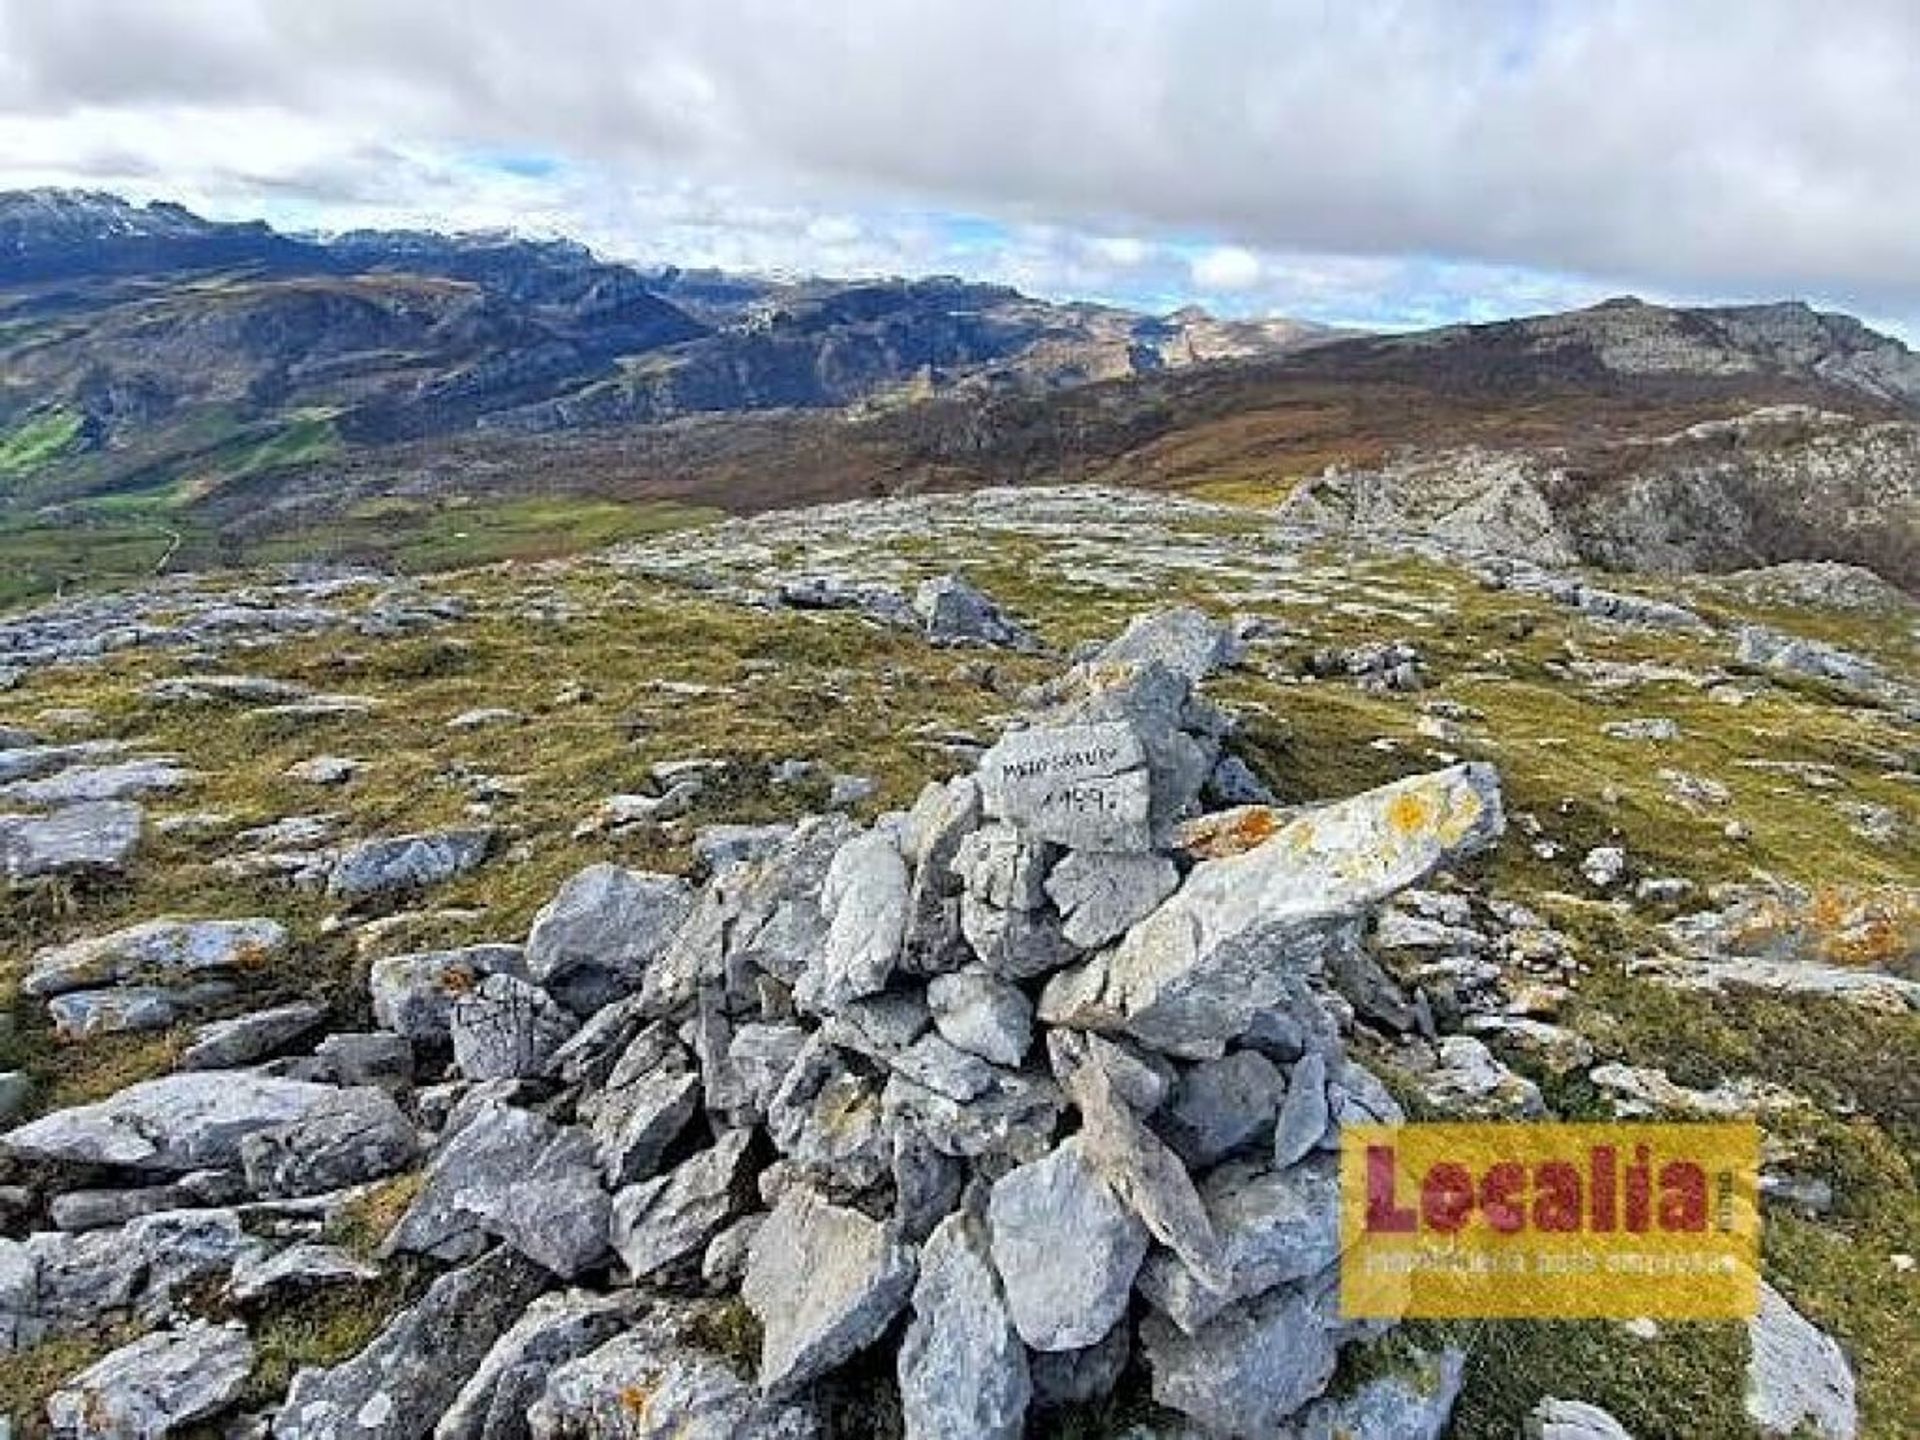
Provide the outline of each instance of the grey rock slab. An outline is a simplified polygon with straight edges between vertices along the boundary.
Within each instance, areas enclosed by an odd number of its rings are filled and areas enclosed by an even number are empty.
[[[272,1426],[276,1440],[414,1440],[429,1433],[494,1344],[551,1281],[545,1270],[504,1247],[475,1263],[437,1278],[420,1300],[392,1320],[368,1346],[336,1367],[298,1371]]]
[[[1155,1240],[1176,1254],[1190,1270],[1213,1281],[1225,1281],[1221,1247],[1204,1204],[1182,1162],[1122,1100],[1103,1066],[1088,1064],[1074,1071],[1065,1082],[1067,1092],[1081,1112],[1083,1128],[1078,1138],[1086,1155],[1116,1194],[1139,1217]]]
[[[70,1043],[104,1035],[162,1030],[172,1025],[183,1008],[196,1002],[194,995],[149,985],[94,991],[75,991],[56,996],[48,1002],[48,1012],[57,1039]],[[210,995],[202,986],[199,1000],[217,999],[228,991],[216,987]]]
[[[1321,1288],[1292,1286],[1270,1291],[1224,1313],[1192,1335],[1159,1316],[1149,1315],[1140,1326],[1142,1347],[1152,1372],[1152,1393],[1156,1401],[1189,1417],[1211,1434],[1253,1439],[1284,1434],[1285,1421],[1325,1390],[1337,1363],[1339,1322],[1333,1298]]]
[[[936,974],[958,967],[965,960],[965,946],[960,942],[959,905],[961,881],[953,866],[961,844],[981,823],[981,802],[978,784],[971,776],[960,776],[942,785],[928,784],[907,820],[907,848],[913,868],[900,964],[910,974]]]
[[[1546,1109],[1538,1086],[1497,1060],[1482,1041],[1466,1035],[1452,1035],[1440,1042],[1437,1066],[1419,1077],[1419,1086],[1426,1099],[1442,1114],[1465,1119],[1524,1119],[1542,1116]]]
[[[142,838],[143,810],[134,802],[110,801],[69,805],[46,815],[0,814],[0,876],[11,883],[51,876],[88,872],[121,872],[130,864]]]
[[[631,1295],[597,1295],[577,1289],[539,1296],[487,1352],[433,1428],[433,1440],[522,1440],[527,1432],[524,1414],[506,1412],[506,1406],[521,1393],[540,1394],[551,1371],[602,1346],[630,1323],[637,1307]]]
[[[820,906],[830,921],[825,943],[817,961],[808,967],[795,992],[801,1007],[817,1013],[834,1011],[844,1003],[883,991],[900,957],[906,922],[910,876],[894,836],[878,827],[847,842],[835,854],[822,885]]]
[[[1151,848],[1150,812],[1152,795],[1145,748],[1132,726],[1119,720],[1095,724],[1044,727],[1010,732],[983,755],[978,772],[986,814],[1014,825],[1025,834],[1079,850],[1141,852]]]
[[[259,1196],[288,1197],[327,1193],[397,1173],[411,1165],[421,1152],[419,1134],[388,1093],[372,1086],[335,1090],[331,1099],[288,1122],[256,1130],[240,1141],[239,1154],[250,1191]]]
[[[635,871],[604,863],[590,866],[571,877],[535,918],[525,948],[529,976],[584,1014],[639,989],[649,966],[660,955],[692,906],[692,889],[679,877]]]
[[[974,971],[935,975],[927,985],[927,999],[936,1029],[949,1043],[994,1064],[1007,1067],[1019,1066],[1032,1042],[1033,1006],[1021,989],[996,976]]]
[[[53,1434],[67,1440],[156,1440],[219,1413],[238,1398],[255,1366],[255,1350],[243,1325],[198,1323],[181,1330],[155,1332],[114,1350],[64,1382],[47,1401],[47,1415]]]
[[[1601,1407],[1584,1402],[1544,1396],[1528,1415],[1525,1430],[1526,1440],[1635,1440],[1617,1419]]]
[[[309,1060],[319,1078],[345,1086],[373,1085],[391,1091],[405,1091],[412,1086],[414,1079],[414,1056],[412,1044],[405,1036],[381,1031],[331,1033],[316,1046]]]
[[[906,1303],[917,1273],[912,1251],[893,1240],[884,1226],[857,1211],[832,1205],[804,1184],[787,1189],[754,1238],[741,1295],[764,1329],[758,1382],[768,1396],[788,1395],[836,1367],[878,1337]]]
[[[484,944],[456,949],[413,953],[376,959],[370,967],[369,980],[373,1012],[378,1025],[413,1040],[448,1041],[453,1007],[456,998],[473,990],[487,974],[506,974],[526,978],[524,952],[518,945]]]
[[[1325,1055],[1319,1051],[1309,1051],[1296,1063],[1287,1078],[1285,1094],[1280,1106],[1274,1132],[1273,1160],[1275,1169],[1283,1170],[1310,1154],[1327,1130],[1331,1117],[1327,1089],[1327,1065]]]
[[[656,1275],[700,1255],[710,1240],[741,1211],[749,1194],[747,1156],[754,1132],[744,1129],[727,1132],[710,1148],[681,1163],[669,1173],[619,1191],[612,1205],[612,1244],[636,1282]]]
[[[197,1070],[228,1069],[250,1065],[312,1034],[325,1023],[329,1012],[324,1005],[308,1002],[296,1002],[201,1026],[177,1063],[180,1069]]]
[[[149,794],[170,792],[184,788],[199,777],[169,759],[135,759],[107,765],[73,767],[39,779],[15,781],[0,786],[0,799],[29,806],[44,807],[133,800]]]
[[[148,700],[165,705],[207,705],[221,703],[262,704],[302,699],[310,693],[304,686],[263,676],[240,674],[205,674],[166,677],[141,686],[141,694]]]
[[[27,994],[49,997],[73,990],[132,983],[166,983],[260,968],[286,953],[289,934],[278,922],[264,918],[233,920],[157,920],[37,952],[21,987]]]
[[[289,766],[283,773],[286,778],[303,783],[329,787],[349,784],[364,768],[364,762],[353,758],[337,756],[316,756]]]
[[[889,1078],[880,1097],[885,1129],[909,1128],[947,1155],[973,1161],[980,1174],[993,1175],[1046,1154],[1065,1102],[1058,1087],[1046,1077],[985,1067],[991,1082],[965,1101],[896,1073]]]
[[[1023,627],[1008,618],[989,596],[961,577],[951,574],[927,579],[917,587],[911,604],[928,638],[936,644],[982,646],[1021,649],[1034,648],[1036,641]]]
[[[1235,1302],[1322,1273],[1340,1254],[1338,1165],[1332,1156],[1318,1156],[1284,1171],[1267,1170],[1250,1162],[1228,1162],[1203,1178],[1198,1189],[1220,1247],[1219,1274],[1203,1278],[1171,1251],[1155,1250],[1139,1273],[1139,1289],[1152,1305],[1183,1329],[1194,1333]]]
[[[1301,816],[1249,851],[1197,865],[1176,894],[1128,932],[1078,1007],[1094,1016],[1113,1016],[1134,1037],[1175,1054],[1209,1058],[1246,1031],[1257,1013],[1284,998],[1288,982],[1321,968],[1325,949],[1350,918],[1449,863],[1476,853],[1496,840],[1503,827],[1498,781],[1490,766],[1469,764],[1397,782]]]
[[[963,1105],[986,1094],[995,1087],[998,1075],[996,1068],[978,1056],[958,1048],[938,1033],[923,1036],[888,1061],[896,1075]]]
[[[1750,1349],[1745,1388],[1745,1412],[1764,1435],[1772,1436],[1800,1435],[1809,1431],[1825,1440],[1851,1440],[1858,1432],[1856,1385],[1852,1369],[1839,1344],[1804,1317],[1776,1289],[1762,1281],[1758,1311],[1748,1322]]]
[[[324,1286],[365,1282],[377,1279],[381,1273],[379,1267],[360,1259],[340,1246],[301,1241],[276,1252],[245,1257],[234,1265],[227,1292],[233,1300],[245,1304],[288,1293],[308,1290]]]
[[[665,1064],[625,1085],[603,1092],[595,1105],[590,1128],[607,1185],[617,1188],[654,1176],[667,1149],[688,1125],[699,1107],[702,1089],[700,1076],[693,1070]]]
[[[922,1249],[912,1303],[914,1316],[900,1346],[897,1369],[906,1440],[1020,1440],[1032,1391],[1026,1351],[1012,1322],[991,1256],[985,1222],[976,1203],[949,1216],[936,1228]]]
[[[21,732],[9,732],[0,748],[0,785],[38,778],[90,760],[97,760],[123,753],[128,748],[124,742],[108,740],[81,741],[69,744],[34,744]]]
[[[1145,1225],[1115,1195],[1077,1139],[1069,1139],[1042,1159],[1015,1168],[993,1184],[988,1207],[992,1259],[1004,1285],[1009,1311],[1024,1342],[1036,1351],[1078,1350],[1101,1341],[1125,1313],[1130,1290],[1150,1242]]]
[[[432,1157],[420,1193],[383,1245],[383,1253],[416,1252],[457,1258],[471,1251],[482,1236],[494,1236],[564,1279],[599,1264],[608,1250],[610,1199],[601,1184],[599,1166],[590,1139],[581,1131],[497,1102],[485,1102]]]
[[[1167,857],[1151,854],[1103,854],[1078,850],[1064,857],[1048,874],[1045,890],[1063,917],[1062,934],[1075,946],[1090,950],[1117,938],[1172,894],[1178,885],[1178,870]]]
[[[296,1121],[331,1107],[343,1092],[331,1086],[271,1077],[253,1069],[219,1072],[186,1072],[137,1083],[102,1101],[45,1115],[0,1137],[0,1144],[13,1154],[38,1159],[112,1165],[150,1171],[175,1172],[235,1166],[245,1137]]]
[[[728,1045],[728,1063],[743,1089],[746,1105],[756,1115],[763,1118],[770,1109],[774,1098],[807,1042],[809,1032],[795,1023],[748,1023],[735,1030]]]
[[[1461,1388],[1466,1358],[1461,1350],[1449,1349],[1436,1353],[1422,1352],[1400,1362],[1396,1371],[1366,1382],[1338,1398],[1328,1397],[1313,1402],[1295,1423],[1292,1433],[1297,1440],[1350,1440],[1350,1436],[1374,1440],[1443,1440]]]
[[[1156,1122],[1160,1133],[1188,1167],[1201,1171],[1272,1135],[1286,1082],[1273,1062],[1255,1050],[1240,1050],[1216,1060],[1198,1062],[1184,1071]]]
[[[487,829],[465,829],[370,839],[349,847],[334,864],[327,877],[327,893],[348,901],[412,892],[446,882],[477,867],[485,860],[494,843],[494,833]]]
[[[555,1367],[527,1415],[529,1440],[578,1440],[582,1437],[618,1437],[622,1440],[820,1440],[823,1432],[809,1406],[761,1397],[725,1360],[693,1340],[703,1317],[711,1324],[712,1311],[706,1307],[671,1305],[654,1310],[630,1330],[585,1355]]]
[[[822,1185],[855,1193],[874,1185],[888,1173],[892,1152],[882,1122],[882,1093],[873,1080],[854,1072],[837,1049],[816,1034],[803,1048],[776,1095],[768,1113],[767,1128],[779,1152]]]
[[[1097,664],[1157,663],[1196,683],[1239,660],[1241,648],[1231,627],[1192,607],[1178,607],[1134,617],[1122,634],[1098,651]]]
[[[453,999],[449,1024],[456,1068],[468,1080],[479,1081],[540,1076],[554,1052],[578,1029],[579,1021],[538,986],[506,973],[488,974],[474,989]]]

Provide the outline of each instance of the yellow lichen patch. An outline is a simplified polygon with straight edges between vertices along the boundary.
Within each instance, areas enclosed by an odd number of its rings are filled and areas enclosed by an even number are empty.
[[[1409,837],[1426,830],[1432,825],[1436,809],[1431,798],[1418,788],[1401,791],[1389,803],[1386,810],[1386,819],[1389,829],[1399,837]]]

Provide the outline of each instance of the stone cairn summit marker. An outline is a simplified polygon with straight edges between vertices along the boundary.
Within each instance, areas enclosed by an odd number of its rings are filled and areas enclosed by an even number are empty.
[[[1371,1343],[1380,1329],[1343,1323],[1331,1298],[1340,1243],[1333,1157],[1342,1124],[1398,1117],[1387,1089],[1346,1051],[1354,1009],[1339,992],[1375,906],[1498,841],[1503,825],[1498,777],[1485,765],[1457,765],[1315,809],[1203,812],[1233,726],[1199,686],[1236,652],[1229,631],[1182,611],[1051,682],[977,766],[864,828],[842,815],[814,817],[715,869],[698,889],[601,864],[563,886],[525,952],[510,944],[373,962],[373,1015],[413,1064],[381,1069],[420,1143],[359,1143],[367,1117],[386,1099],[329,1046],[232,1071],[203,1070],[23,1126],[0,1144],[42,1161],[217,1175],[208,1206],[248,1203],[255,1181],[280,1192],[351,1187],[417,1163],[424,1171],[381,1253],[448,1269],[354,1358],[296,1375],[288,1399],[261,1419],[275,1436],[820,1436],[840,1370],[884,1340],[900,1392],[871,1404],[903,1415],[907,1436],[1014,1440],[1051,1407],[1100,1399],[1132,1372],[1202,1435],[1283,1435],[1323,1399],[1342,1348]],[[161,1313],[170,1295],[102,1283],[76,1299],[81,1242],[136,1253],[119,1230],[0,1241],[9,1335],[54,1333],[120,1310]],[[298,1217],[249,1233],[230,1209],[183,1209],[147,1221],[211,1215],[195,1264],[201,1285],[301,1239]],[[309,1131],[327,1136],[326,1163],[294,1172],[258,1163]],[[715,1356],[748,1311],[760,1352],[748,1374]],[[92,1387],[135,1372],[144,1352],[89,1371]]]

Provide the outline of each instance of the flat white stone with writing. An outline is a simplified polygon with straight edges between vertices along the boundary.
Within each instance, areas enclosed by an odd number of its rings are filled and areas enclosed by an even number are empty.
[[[979,773],[986,813],[1015,825],[1030,836],[1084,851],[1135,852],[1150,850],[1150,788],[1145,751],[1131,726],[1122,721],[1033,729],[1009,733],[984,756]]]

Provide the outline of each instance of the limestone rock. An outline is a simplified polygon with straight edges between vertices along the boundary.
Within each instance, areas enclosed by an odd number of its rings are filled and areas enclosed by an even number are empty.
[[[668,1061],[625,1085],[611,1086],[597,1099],[590,1126],[605,1179],[615,1189],[655,1175],[663,1155],[699,1109],[700,1075],[678,1063]]]
[[[571,877],[535,918],[525,947],[528,976],[583,1015],[640,988],[648,967],[661,954],[692,905],[692,891],[679,877],[633,871],[605,863],[590,866]]]
[[[526,1418],[530,1440],[574,1440],[578,1437],[618,1436],[623,1440],[820,1440],[820,1429],[805,1406],[762,1399],[720,1356],[684,1337],[706,1312],[695,1306],[667,1306],[642,1318],[633,1330],[612,1339],[591,1352],[554,1368]]]
[[[1296,1422],[1293,1433],[1300,1440],[1349,1440],[1350,1436],[1372,1440],[1443,1440],[1462,1383],[1466,1356],[1461,1350],[1449,1349],[1436,1354],[1421,1352],[1392,1372],[1370,1380],[1344,1395],[1316,1400]]]
[[[670,1173],[621,1190],[612,1205],[612,1242],[635,1281],[647,1279],[700,1254],[712,1238],[739,1212],[748,1192],[746,1158],[754,1135],[750,1129],[728,1131],[715,1145],[679,1165]]]
[[[510,1249],[499,1249],[476,1263],[439,1277],[420,1300],[396,1317],[364,1350],[338,1366],[298,1371],[273,1424],[275,1440],[415,1440],[429,1432],[495,1343],[550,1281],[544,1270]]]
[[[1837,1343],[1803,1316],[1770,1285],[1761,1282],[1759,1311],[1747,1322],[1751,1351],[1746,1378],[1745,1409],[1755,1424],[1767,1436],[1798,1435],[1809,1431],[1825,1440],[1850,1440],[1859,1432],[1855,1380],[1851,1366]]]
[[[1135,616],[1122,634],[1098,652],[1097,663],[1108,665],[1155,662],[1195,683],[1239,660],[1241,648],[1231,629],[1192,607],[1181,607]]]
[[[269,1255],[249,1255],[234,1265],[228,1289],[231,1299],[244,1304],[327,1285],[370,1281],[378,1278],[381,1270],[335,1245],[301,1242]]]
[[[583,1132],[496,1102],[484,1102],[431,1159],[423,1188],[384,1244],[384,1253],[417,1252],[456,1259],[471,1255],[486,1236],[494,1236],[559,1276],[572,1277],[600,1262],[607,1253],[610,1207],[591,1142]]]
[[[1327,1065],[1324,1053],[1314,1051],[1303,1055],[1287,1078],[1287,1087],[1276,1120],[1273,1158],[1275,1170],[1283,1170],[1305,1157],[1316,1147],[1328,1128],[1330,1112],[1327,1090]]]
[[[252,1064],[306,1037],[325,1023],[328,1012],[325,1006],[308,1002],[297,1002],[204,1025],[196,1031],[193,1043],[180,1055],[179,1068],[203,1070],[226,1069]]]
[[[155,1332],[112,1351],[62,1384],[48,1400],[47,1413],[54,1435],[75,1440],[117,1440],[165,1436],[214,1415],[238,1398],[255,1365],[255,1351],[243,1325],[196,1323],[183,1330]]]
[[[1150,854],[1128,855],[1075,851],[1054,866],[1046,879],[1046,892],[1063,917],[1063,935],[1075,946],[1089,951],[1116,938],[1147,915],[1178,888],[1178,870],[1163,856]]]
[[[856,1211],[833,1206],[803,1184],[787,1190],[754,1238],[741,1296],[764,1328],[759,1378],[762,1391],[771,1397],[789,1394],[828,1371],[877,1338],[903,1306],[915,1281],[913,1254],[890,1238],[883,1226]]]
[[[1150,1316],[1141,1324],[1141,1340],[1151,1370],[1154,1400],[1190,1417],[1211,1433],[1251,1439],[1282,1434],[1286,1420],[1324,1390],[1335,1369],[1338,1351],[1336,1302],[1328,1292],[1309,1285],[1274,1289],[1224,1313],[1192,1335],[1160,1316]]]
[[[133,802],[107,801],[69,805],[46,815],[0,814],[0,877],[11,883],[48,876],[90,872],[120,872],[130,863],[142,837],[143,810]]]
[[[285,928],[271,919],[151,921],[130,928],[41,951],[35,957],[21,988],[30,995],[45,996],[108,985],[169,983],[260,968],[284,954],[289,939]]]
[[[1214,1284],[1169,1251],[1157,1251],[1148,1257],[1138,1276],[1141,1294],[1185,1331],[1196,1332],[1233,1303],[1321,1273],[1336,1260],[1340,1252],[1338,1167],[1333,1157],[1318,1157],[1282,1171],[1267,1170],[1251,1162],[1230,1162],[1207,1175],[1198,1186],[1221,1252]]]
[[[914,594],[912,605],[929,639],[937,644],[967,644],[1017,649],[1034,649],[1035,641],[1025,629],[1007,617],[992,599],[961,577],[951,574],[924,580]]]
[[[251,1134],[294,1122],[331,1107],[343,1092],[334,1087],[271,1077],[253,1069],[221,1072],[188,1072],[137,1083],[102,1101],[48,1114],[8,1133],[0,1142],[12,1154],[40,1159],[121,1166],[148,1171],[177,1172],[237,1165],[242,1141]]]
[[[1003,1281],[1009,1311],[1024,1342],[1036,1351],[1078,1350],[1101,1341],[1124,1314],[1132,1285],[1148,1246],[1148,1230],[1112,1191],[1077,1139],[1068,1139],[1042,1159],[1015,1168],[994,1183],[989,1200],[990,1245],[994,1265]]]
[[[914,1316],[899,1350],[898,1373],[907,1440],[1020,1440],[1031,1391],[1026,1352],[1012,1323],[990,1255],[986,1225],[976,1206],[953,1212],[934,1231],[921,1252],[919,1275],[912,1297]]]
[[[1334,927],[1443,865],[1475,853],[1498,838],[1502,825],[1498,783],[1490,767],[1471,764],[1404,780],[1303,815],[1245,854],[1199,864],[1176,894],[1130,931],[1107,962],[1055,978],[1061,993],[1075,991],[1072,1010],[1097,1028],[1120,1028],[1171,1053],[1206,1059],[1247,1030],[1255,1014],[1282,999],[1287,980],[1314,970]],[[1043,1002],[1042,1017],[1069,1015]]]
[[[491,1347],[432,1429],[433,1440],[505,1440],[526,1435],[525,1407],[542,1393],[551,1371],[600,1347],[631,1322],[636,1307],[630,1294],[600,1295],[575,1290],[539,1296]]]
[[[368,972],[373,1011],[378,1024],[414,1041],[448,1041],[455,999],[474,990],[485,976],[502,973],[526,979],[524,953],[519,946],[487,943],[458,949],[407,954],[376,959]]]
[[[1526,1430],[1527,1440],[1634,1440],[1627,1430],[1606,1410],[1586,1402],[1544,1397],[1527,1417]]]
[[[1266,1139],[1272,1132],[1286,1083],[1273,1063],[1255,1050],[1240,1050],[1216,1060],[1198,1062],[1183,1073],[1157,1123],[1161,1131],[1180,1158],[1192,1169],[1205,1170],[1237,1151]]]
[[[821,889],[820,906],[830,920],[824,948],[816,963],[809,966],[795,993],[802,1006],[817,1013],[833,1011],[843,1004],[883,990],[900,957],[906,922],[910,877],[893,835],[878,827],[847,842],[836,852]]]
[[[0,784],[0,799],[41,807],[130,801],[147,794],[179,790],[197,778],[170,759],[135,759],[109,765],[72,767],[40,779],[16,781]]]
[[[933,1020],[942,1037],[955,1046],[998,1066],[1017,1067],[1031,1045],[1033,1012],[1031,1001],[1015,986],[991,974],[972,971],[934,976],[926,988]]]
[[[482,979],[477,987],[453,999],[449,1026],[456,1066],[465,1078],[477,1081],[538,1076],[553,1054],[578,1028],[578,1021],[537,986],[509,974],[493,973]]]
[[[348,902],[411,892],[441,884],[482,864],[493,845],[493,832],[485,829],[466,829],[371,839],[348,848],[328,873],[327,892]]]
[[[418,1133],[386,1092],[374,1087],[335,1090],[331,1099],[286,1123],[258,1129],[241,1140],[238,1153],[250,1188],[256,1195],[285,1197],[324,1193],[393,1174],[409,1166],[420,1152]]]
[[[1151,786],[1142,741],[1129,724],[1116,721],[1098,724],[1054,726],[1010,732],[982,757],[979,777],[986,814],[1017,826],[1024,834],[1079,850],[1141,852],[1150,849]]]
[[[1482,1042],[1468,1035],[1447,1036],[1440,1044],[1437,1067],[1420,1077],[1420,1087],[1429,1101],[1445,1115],[1476,1119],[1530,1118],[1542,1115],[1546,1109],[1538,1087],[1497,1060]]]

